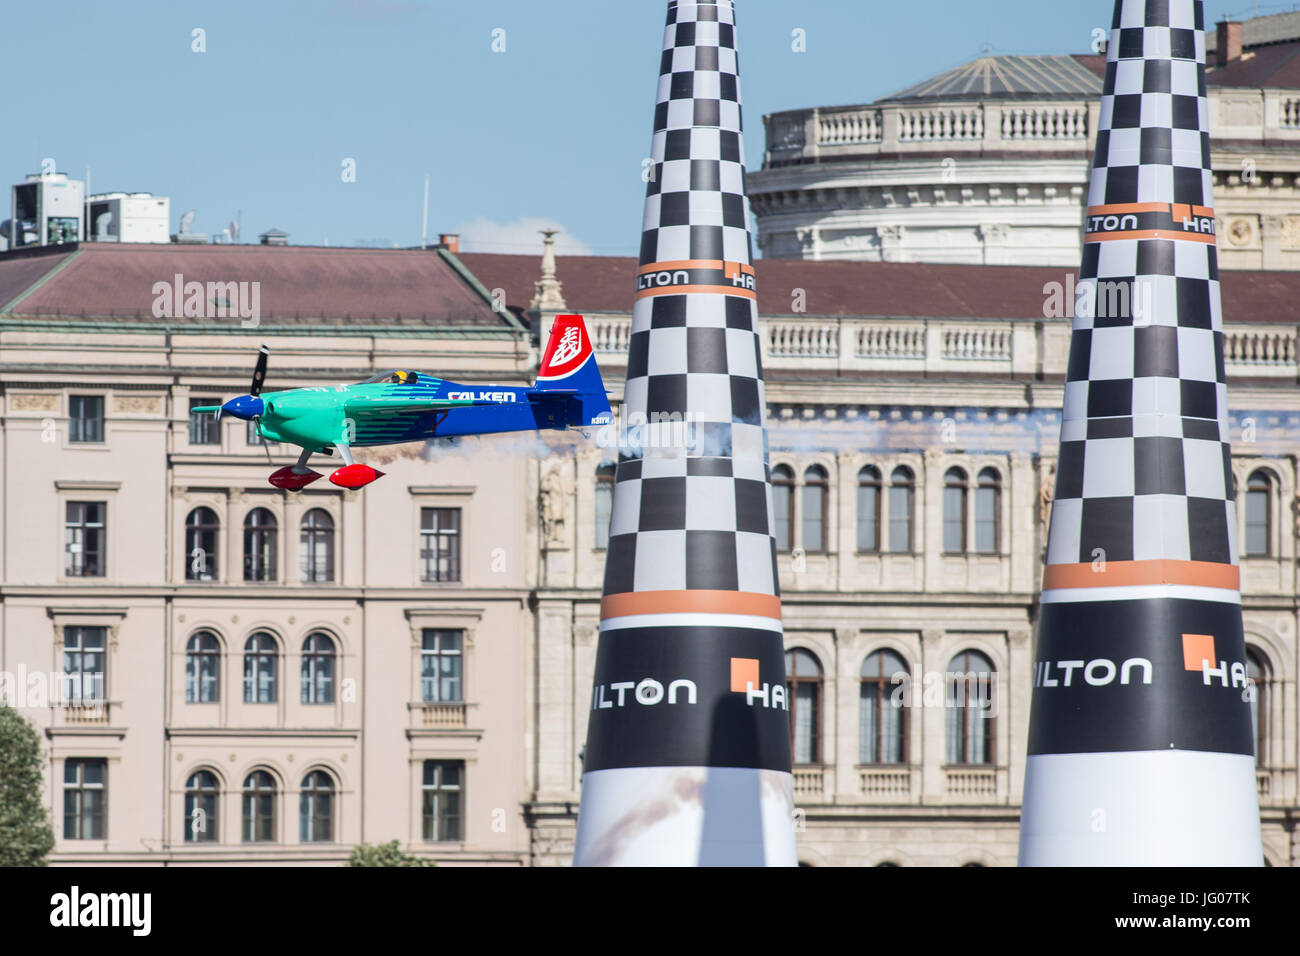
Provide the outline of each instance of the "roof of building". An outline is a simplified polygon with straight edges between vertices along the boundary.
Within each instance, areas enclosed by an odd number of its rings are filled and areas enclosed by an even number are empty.
[[[1286,12],[1242,20],[1243,48],[1247,50],[1265,45],[1300,40],[1300,12]],[[1207,24],[1206,35],[1207,52],[1215,52],[1217,48],[1217,30],[1216,25]]]
[[[1207,69],[1207,85],[1221,87],[1299,89],[1300,85],[1300,42],[1291,42],[1276,45],[1264,46],[1244,52],[1242,56],[1221,67],[1211,64]]]
[[[206,305],[216,311],[207,283],[258,283],[258,309],[263,323],[316,325],[342,322],[466,328],[519,328],[514,316],[494,311],[489,294],[452,254],[443,251],[393,250],[252,245],[83,243],[0,255],[0,314],[8,318],[111,318],[155,322],[155,283],[204,282]]]
[[[991,96],[1038,97],[1045,96],[1068,97],[1098,97],[1102,91],[1101,77],[1093,64],[1081,62],[1090,59],[1101,60],[1104,71],[1104,57],[1091,57],[1064,55],[1043,55],[1039,56],[984,56],[885,97],[877,102],[923,99],[981,98]]]
[[[754,264],[761,314],[792,315],[795,290],[804,291],[804,311],[811,315],[889,317],[1042,319],[1047,295],[1044,288],[1048,283],[1066,283],[1067,269],[1035,267],[761,259]],[[559,257],[556,263],[567,307],[580,312],[627,312],[631,310],[638,260],[630,257]],[[1221,275],[1225,319],[1242,322],[1293,322],[1293,303],[1300,298],[1300,272],[1224,271]],[[486,287],[504,289],[508,306],[527,308],[540,270],[540,256],[475,253],[460,256]]]

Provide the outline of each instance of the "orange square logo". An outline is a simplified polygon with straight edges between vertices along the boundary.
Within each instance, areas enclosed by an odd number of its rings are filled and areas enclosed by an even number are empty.
[[[1216,657],[1213,635],[1193,634],[1183,634],[1182,639],[1185,670],[1201,672],[1203,668],[1202,661],[1208,661],[1210,666],[1214,667],[1216,663]]]
[[[730,667],[731,667],[730,688],[732,692],[745,693],[750,685],[756,688],[760,687],[759,674],[759,663],[758,659],[731,658]]]

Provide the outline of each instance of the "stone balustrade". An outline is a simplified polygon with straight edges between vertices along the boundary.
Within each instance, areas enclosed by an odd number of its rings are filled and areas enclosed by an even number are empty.
[[[1058,379],[1063,375],[1070,327],[1066,319],[1025,320],[826,317],[793,317],[761,318],[763,360],[766,368],[820,370],[831,372],[874,371],[889,373],[961,374],[976,373],[1022,378]],[[1300,335],[1295,324],[1230,324],[1224,335],[1225,361],[1229,379],[1295,379],[1300,376]],[[589,316],[588,325],[596,349],[606,367],[624,363],[630,336],[630,316]]]

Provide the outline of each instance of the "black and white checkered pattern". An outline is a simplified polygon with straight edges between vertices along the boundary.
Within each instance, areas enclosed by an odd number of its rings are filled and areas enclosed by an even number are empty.
[[[1216,244],[1189,239],[1123,238],[1088,242],[1084,247],[1065,390],[1057,485],[1047,557],[1048,564],[1091,562],[1101,553],[1110,561],[1164,559],[1236,563],[1236,543]],[[1089,206],[1140,203],[1176,203],[1209,207],[1213,202],[1205,82],[1202,0],[1118,0],[1111,36]]]
[[[640,257],[641,264],[699,259],[752,262],[748,200],[745,192],[741,105],[732,3],[686,0],[670,4],[664,39],[651,154],[653,168],[647,187]]]
[[[643,296],[634,303],[624,411],[628,423],[645,422],[643,448],[637,457],[624,456],[617,469],[605,581],[605,594],[652,590],[733,590],[771,595],[778,589],[764,418],[765,405],[756,304],[752,296],[713,291]],[[654,135],[655,176],[647,191],[641,265],[703,259],[750,266],[749,206],[745,191],[733,8],[730,0],[680,0],[669,5]],[[672,441],[674,433],[685,434],[685,443]]]

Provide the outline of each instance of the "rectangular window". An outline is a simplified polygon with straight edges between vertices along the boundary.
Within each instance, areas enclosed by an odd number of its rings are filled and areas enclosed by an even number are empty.
[[[977,552],[987,554],[997,553],[998,548],[997,538],[998,522],[998,490],[992,487],[979,487],[975,493],[975,547]]]
[[[93,705],[104,702],[105,653],[106,628],[101,626],[68,626],[63,629],[64,637],[63,664],[63,698],[69,706]]]
[[[1269,556],[1269,491],[1248,490],[1245,496],[1245,515],[1246,519],[1245,552],[1246,556]]]
[[[189,443],[193,445],[220,445],[220,426],[214,414],[209,412],[197,413],[193,411],[194,407],[217,405],[221,404],[220,399],[190,398],[189,403],[190,410],[188,428]]]
[[[463,632],[456,630],[423,629],[422,634],[421,667],[421,700],[427,702],[459,702],[463,700],[462,668],[463,664],[462,646],[463,642]]]
[[[420,550],[419,554],[421,581],[426,583],[439,582],[454,582],[460,580],[461,508],[421,508]]]
[[[857,528],[857,548],[859,552],[874,552],[878,550],[878,530],[879,488],[875,486],[860,486],[858,493]]]
[[[910,553],[912,549],[912,539],[911,522],[913,489],[908,486],[895,485],[889,490],[888,503],[889,511],[890,551],[896,553]]]
[[[105,835],[106,779],[106,761],[102,759],[73,759],[65,760],[63,801],[64,807],[64,838],[82,840],[103,839]]]
[[[102,577],[105,573],[105,525],[106,503],[68,501],[65,510],[65,574],[69,577]]]
[[[945,553],[956,554],[965,552],[965,489],[961,487],[946,487],[944,491],[943,506],[943,548]]]
[[[423,762],[422,801],[423,839],[428,842],[455,842],[463,839],[462,822],[464,791],[464,761],[438,761],[428,760]]]
[[[78,395],[69,396],[70,441],[76,443],[102,443],[104,439],[104,396]]]

